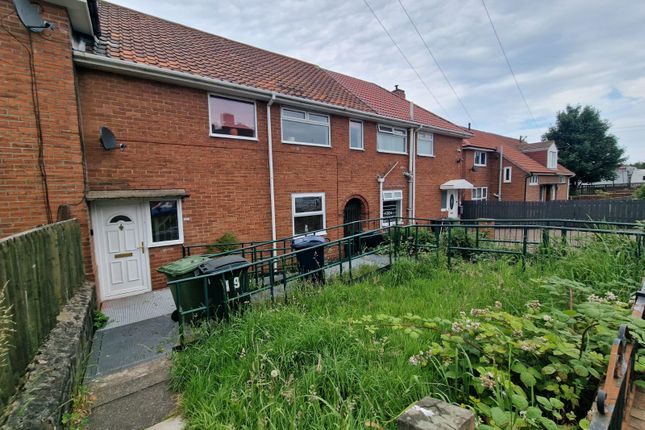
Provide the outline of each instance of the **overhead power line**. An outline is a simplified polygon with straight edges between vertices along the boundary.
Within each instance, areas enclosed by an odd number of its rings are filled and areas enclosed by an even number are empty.
[[[411,69],[413,70],[417,77],[434,100],[444,113],[444,115],[448,118],[449,116],[446,110],[426,83],[417,70],[405,54],[399,45],[392,36],[383,23],[379,18],[372,7],[367,0],[364,0],[364,2],[371,12],[374,17],[380,25]]]
[[[485,0],[481,0],[485,11],[493,31],[510,72],[520,95],[527,109],[535,127],[537,128],[537,123],[521,88],[512,67],[509,59],[502,44],[501,40],[494,25],[490,14],[485,2]]]
[[[404,5],[401,0],[397,0],[417,34],[423,43],[426,49],[433,60],[435,64],[442,74],[445,80],[455,96],[463,110],[472,123],[474,122],[468,110],[453,86],[450,81],[446,73],[433,53],[429,45],[424,38],[418,28],[416,24],[409,13]]]

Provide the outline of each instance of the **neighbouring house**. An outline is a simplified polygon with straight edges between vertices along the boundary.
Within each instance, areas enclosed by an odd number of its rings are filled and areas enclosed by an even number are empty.
[[[633,166],[620,166],[615,172],[613,179],[600,181],[591,183],[583,183],[581,186],[589,188],[596,188],[600,189],[605,188],[628,188],[637,187],[645,183],[645,169],[639,169]]]
[[[0,35],[3,109],[0,113],[0,197],[0,237],[69,216],[79,218],[83,229],[87,272],[96,276],[100,301],[141,293],[166,286],[156,267],[180,257],[183,243],[209,243],[229,231],[245,241],[298,235],[355,220],[395,216],[429,218],[458,217],[459,200],[480,196],[477,188],[498,189],[492,160],[503,150],[504,168],[511,167],[511,184],[502,183],[502,199],[535,200],[543,187],[553,184],[565,188],[569,170],[543,167],[513,144],[496,142],[504,137],[462,128],[409,101],[400,87],[390,91],[372,83],[105,2],[90,0],[53,0],[42,2],[36,13],[54,27],[25,29],[10,1],[0,0],[4,30]],[[491,159],[485,171],[472,171],[471,159],[480,151]],[[564,198],[564,191],[545,191],[550,198]],[[535,176],[540,187],[531,186]]]
[[[516,139],[478,130],[469,129],[473,136],[465,139],[463,147],[464,155],[464,170],[463,177],[473,184],[474,188],[465,197],[470,200],[492,200],[533,201],[565,200],[569,198],[569,180],[575,174],[558,163],[556,142],[548,141],[528,144]]]

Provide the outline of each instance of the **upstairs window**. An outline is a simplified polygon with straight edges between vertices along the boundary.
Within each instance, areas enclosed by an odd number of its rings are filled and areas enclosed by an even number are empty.
[[[419,133],[418,135],[417,150],[417,154],[421,156],[434,156],[434,150],[433,133]]]
[[[475,151],[474,158],[474,165],[477,166],[486,166],[487,158],[487,153],[482,151]]]
[[[556,169],[557,167],[557,151],[555,150],[549,150],[548,153],[547,164],[547,168],[552,169]]]
[[[566,179],[568,179],[564,176],[559,176],[559,183],[563,184],[566,183]]]
[[[487,200],[487,187],[476,187],[471,190],[472,194],[472,200],[474,201]]]
[[[256,131],[257,127],[256,120],[256,107],[255,102],[235,99],[213,95],[209,95],[210,135],[216,137],[225,137],[241,139],[257,139]]]
[[[318,234],[324,234],[324,232],[318,230],[324,230],[326,221],[325,218],[325,193],[308,193],[306,194],[292,194],[293,231],[294,235],[306,234],[315,231],[319,231]]]
[[[287,143],[330,147],[330,117],[327,115],[304,111],[287,108],[283,108],[281,117],[282,121],[282,139],[283,143]]]
[[[512,167],[504,167],[503,172],[503,182],[506,183],[511,183],[512,179]]]
[[[393,190],[389,191],[383,191],[382,198],[382,219],[382,226],[395,225],[402,215],[402,203],[403,195],[402,190]]]
[[[538,185],[539,181],[539,177],[536,175],[531,175],[530,177],[529,175],[528,184],[531,185]]]
[[[406,129],[382,125],[378,125],[377,144],[377,150],[381,152],[403,154],[407,154],[407,133]]]
[[[364,149],[363,134],[363,125],[362,121],[354,120],[349,120],[350,132],[350,149],[362,150]]]

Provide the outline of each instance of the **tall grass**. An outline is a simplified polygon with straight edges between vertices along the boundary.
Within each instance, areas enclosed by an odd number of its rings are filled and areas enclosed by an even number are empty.
[[[559,255],[528,262],[526,270],[515,259],[483,257],[473,262],[457,261],[450,271],[433,255],[414,261],[400,261],[390,271],[354,285],[333,282],[322,288],[307,287],[294,296],[288,305],[254,308],[226,323],[205,325],[197,342],[173,357],[172,380],[174,387],[181,392],[181,408],[191,428],[315,428],[319,429],[376,427],[394,428],[397,416],[410,404],[428,395],[452,401],[457,398],[446,383],[445,367],[440,363],[431,371],[409,365],[408,359],[432,342],[432,333],[424,333],[416,339],[397,331],[384,336],[372,334],[361,326],[353,326],[351,320],[367,315],[387,314],[394,315],[416,314],[428,318],[436,317],[452,318],[462,311],[494,305],[498,300],[506,310],[520,314],[527,300],[540,298],[532,279],[552,275],[592,283],[595,287],[609,289],[627,283],[632,287],[645,268],[642,260],[616,249],[625,244],[594,240],[587,248],[579,251],[567,250]]]

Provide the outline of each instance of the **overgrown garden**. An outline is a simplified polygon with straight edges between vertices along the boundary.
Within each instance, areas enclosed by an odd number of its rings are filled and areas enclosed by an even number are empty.
[[[181,396],[182,412],[192,428],[396,428],[396,417],[414,402],[428,395],[472,409],[477,415],[480,429],[563,428],[586,428],[585,417],[606,366],[608,350],[620,324],[627,322],[638,337],[644,334],[642,322],[629,317],[630,295],[639,288],[645,265],[631,241],[618,237],[591,237],[583,248],[561,248],[529,258],[524,269],[515,257],[468,255],[468,259],[454,258],[451,269],[434,253],[399,262],[389,271],[354,284],[332,281],[323,287],[303,285],[286,305],[254,307],[224,323],[211,323],[200,327],[197,341],[173,357],[172,381]]]

